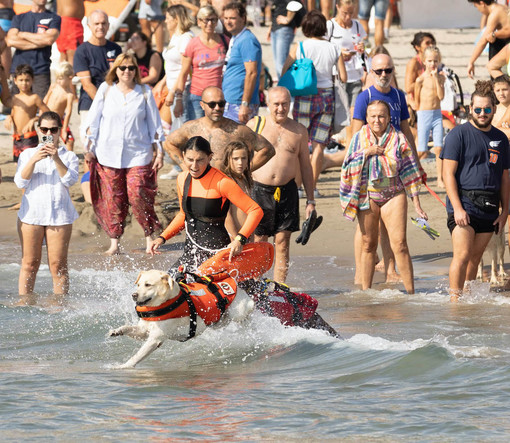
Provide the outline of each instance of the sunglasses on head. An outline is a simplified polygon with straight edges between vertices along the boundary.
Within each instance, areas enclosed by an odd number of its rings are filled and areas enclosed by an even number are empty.
[[[48,133],[48,131],[54,134],[58,133],[58,132],[60,128],[58,127],[46,127],[40,126],[39,129],[42,133]]]
[[[210,107],[212,109],[214,109],[218,104],[219,108],[224,108],[226,104],[226,102],[225,100],[222,100],[218,101],[213,101],[209,102],[201,101]]]
[[[132,72],[136,70],[136,66],[135,65],[131,65],[125,66],[127,65],[121,65],[123,66],[118,66],[118,70],[119,69],[123,72],[127,69],[128,71]]]
[[[383,72],[387,74],[391,74],[393,72],[394,68],[392,67],[393,68],[378,69],[374,69],[372,70],[375,74],[379,76],[382,75]]]
[[[482,108],[478,107],[477,108],[473,108],[473,111],[478,115],[482,113],[482,111],[486,114],[491,114],[493,110],[492,107],[486,107]]]

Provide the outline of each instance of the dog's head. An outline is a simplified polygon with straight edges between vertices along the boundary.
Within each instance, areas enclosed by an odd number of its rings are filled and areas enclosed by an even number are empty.
[[[137,289],[132,296],[138,307],[139,306],[158,306],[162,304],[166,301],[177,296],[180,290],[179,286],[166,272],[155,270],[141,271],[136,281]]]

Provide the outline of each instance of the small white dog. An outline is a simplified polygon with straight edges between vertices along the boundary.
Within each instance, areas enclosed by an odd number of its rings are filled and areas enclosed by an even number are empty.
[[[182,303],[170,301],[174,299],[178,300],[182,296],[181,287],[166,272],[155,270],[141,272],[136,280],[137,290],[132,296],[137,305],[137,309],[140,319],[137,325],[126,325],[109,331],[109,337],[124,335],[137,339],[146,340],[138,352],[125,363],[115,368],[132,368],[159,347],[166,339],[184,341],[192,336],[201,334],[205,329],[207,324],[211,323],[208,319],[204,320],[200,315],[201,309],[197,308],[198,313],[195,326],[189,314],[176,318],[166,318],[171,315],[169,309],[173,308],[186,310],[188,306],[186,300]],[[218,318],[240,322],[247,318],[254,308],[254,301],[241,289],[237,287],[237,294],[228,281],[218,283],[223,294],[234,297],[223,316],[219,313],[214,314]],[[202,296],[206,296],[206,292],[203,288],[195,289],[191,288],[190,294],[197,296],[200,304]],[[207,308],[201,311],[209,311],[211,309]],[[213,303],[216,307],[216,297]],[[143,310],[143,315],[139,312]]]
[[[505,232],[503,231],[493,235],[486,248],[484,254],[490,254],[491,260],[491,271],[490,284],[495,285],[500,284],[502,280],[508,276],[504,269],[505,239]],[[483,280],[483,254],[477,272],[477,280]],[[499,272],[496,271],[499,265]]]

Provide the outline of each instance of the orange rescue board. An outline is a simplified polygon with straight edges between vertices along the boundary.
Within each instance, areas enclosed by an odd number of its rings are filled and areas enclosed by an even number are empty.
[[[256,278],[262,275],[272,267],[274,255],[274,248],[272,244],[267,242],[260,242],[256,243],[250,243],[245,245],[240,255],[233,257],[232,261],[229,261],[230,250],[226,249],[219,252],[215,255],[207,260],[197,269],[197,273],[203,275],[226,271],[232,275],[238,282],[253,278]],[[236,276],[236,269],[238,273]]]

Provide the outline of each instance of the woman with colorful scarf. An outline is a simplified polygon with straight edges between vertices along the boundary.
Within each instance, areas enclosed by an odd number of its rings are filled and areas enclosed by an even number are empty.
[[[420,217],[427,218],[420,205],[418,194],[421,178],[417,162],[405,137],[401,132],[396,131],[390,123],[390,109],[386,102],[374,100],[367,107],[367,124],[353,137],[342,168],[340,191],[341,206],[345,217],[351,220],[357,217],[362,236],[361,267],[361,282],[363,290],[371,287],[377,258],[377,249],[380,219],[388,228],[391,247],[395,255],[397,265],[408,293],[414,293],[414,284],[413,269],[406,238],[407,214],[406,192],[412,199],[416,210]]]

